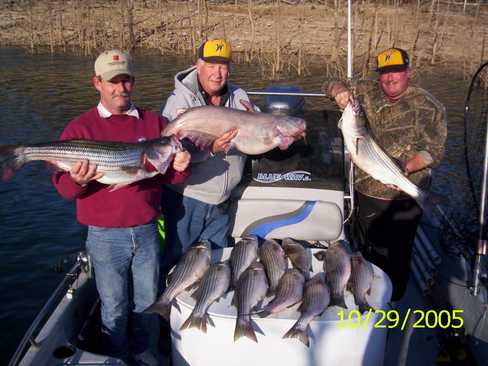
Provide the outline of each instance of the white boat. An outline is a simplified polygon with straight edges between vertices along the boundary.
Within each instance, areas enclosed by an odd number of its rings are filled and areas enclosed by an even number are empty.
[[[339,113],[329,111],[319,125],[309,125],[306,143],[296,143],[286,152],[275,151],[249,160],[247,173],[233,199],[231,207],[234,219],[232,234],[235,238],[251,233],[264,237],[282,238],[287,236],[306,241],[312,246],[320,247],[330,241],[344,238],[345,203],[348,199],[346,184],[345,154],[336,124]],[[454,262],[444,251],[439,233],[444,229],[435,228],[425,219],[417,233],[411,279],[406,299],[399,314],[404,314],[409,310],[421,310],[425,316],[430,309],[438,320],[435,329],[419,329],[409,323],[404,327],[393,327],[386,338],[387,329],[358,335],[361,329],[347,329],[350,338],[359,337],[359,343],[370,340],[377,342],[373,350],[366,347],[349,347],[346,336],[336,347],[338,357],[330,356],[328,365],[362,365],[369,366],[390,365],[430,365],[438,355],[439,346],[428,340],[445,325],[439,323],[442,300],[451,304],[448,316],[453,315],[452,310],[463,310],[464,327],[455,331],[469,335],[468,349],[480,365],[488,365],[488,321],[485,283],[480,284],[480,295],[472,297],[466,285],[467,263],[460,258]],[[88,259],[81,253],[76,263],[30,327],[9,365],[13,366],[90,365],[124,365],[122,361],[104,355],[97,342],[99,331],[99,302]],[[303,113],[303,98],[294,94],[302,94],[301,90],[292,87],[268,89],[264,110],[280,113]],[[181,313],[172,310],[173,365],[190,365],[187,345],[196,333],[178,331],[181,318],[192,307],[186,294],[177,299],[188,308]],[[219,319],[222,332],[208,332],[209,343],[218,346],[213,352],[232,353],[232,342],[221,348],[222,338],[236,315],[214,304],[209,311]],[[269,349],[264,346],[247,344],[237,352],[269,353]],[[321,364],[307,352],[302,352],[302,362],[292,362],[296,366]],[[229,358],[221,356],[221,362],[213,360],[213,365],[248,364],[246,356],[229,363]],[[278,343],[273,343],[273,359],[278,365],[281,356],[286,357],[287,351],[280,355]],[[270,319],[281,333],[284,323],[289,324],[292,319]],[[358,354],[351,363],[343,358],[344,349],[351,354]],[[324,319],[317,319],[313,329],[319,328]],[[388,312],[387,299],[380,306]],[[334,327],[328,327],[329,332],[339,331]],[[454,269],[462,275],[451,276]],[[328,162],[317,165],[317,161]],[[282,347],[292,347],[287,343]]]

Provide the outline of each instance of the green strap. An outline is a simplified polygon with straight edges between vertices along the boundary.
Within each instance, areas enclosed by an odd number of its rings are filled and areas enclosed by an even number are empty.
[[[156,221],[158,231],[160,240],[160,247],[161,255],[164,253],[166,241],[165,240],[166,236],[165,231],[165,223],[163,215],[161,215]]]

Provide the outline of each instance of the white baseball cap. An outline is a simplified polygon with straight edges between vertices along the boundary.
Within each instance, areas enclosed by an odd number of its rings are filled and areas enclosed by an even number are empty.
[[[102,52],[97,58],[94,65],[95,73],[96,76],[101,77],[101,79],[108,81],[119,75],[124,74],[134,77],[134,70],[132,62],[130,55],[126,53],[119,50],[114,49]]]

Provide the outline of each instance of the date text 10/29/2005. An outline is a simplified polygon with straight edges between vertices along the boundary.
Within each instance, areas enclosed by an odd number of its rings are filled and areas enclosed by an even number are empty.
[[[400,327],[402,331],[406,328],[409,318],[413,317],[412,328],[427,328],[431,329],[439,327],[443,329],[451,328],[458,329],[462,327],[464,323],[462,315],[464,310],[442,310],[438,311],[432,310],[421,310],[408,308],[404,315],[394,309],[386,311],[381,309],[377,310],[369,309],[363,317],[357,309],[348,310],[347,315],[344,310],[339,311],[340,321],[337,328],[348,329],[367,329],[372,324],[374,328],[386,328],[390,329]]]

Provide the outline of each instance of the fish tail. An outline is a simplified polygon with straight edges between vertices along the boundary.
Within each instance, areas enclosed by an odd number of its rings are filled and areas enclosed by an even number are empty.
[[[188,329],[192,328],[196,328],[203,332],[203,333],[207,333],[207,324],[206,317],[205,315],[201,316],[192,313],[189,317],[182,325],[180,328],[180,330]]]
[[[296,324],[286,333],[285,334],[282,338],[296,338],[308,347],[310,347],[309,337],[307,333],[308,325],[306,329],[302,329]]]
[[[373,311],[375,310],[366,302],[361,302],[357,304],[358,306],[358,308],[361,314],[365,313],[363,312]]]
[[[19,170],[26,162],[25,155],[23,154],[19,145],[4,145],[0,147],[0,175],[4,181],[11,179],[15,173],[15,171]]]
[[[169,322],[170,321],[171,303],[161,302],[156,302],[151,305],[145,310],[144,309],[144,313],[156,313],[162,316],[165,320]]]
[[[238,340],[243,337],[246,337],[252,340],[257,343],[258,341],[251,322],[250,319],[242,318],[243,317],[238,317],[237,319],[236,326],[234,334],[234,343]]]

